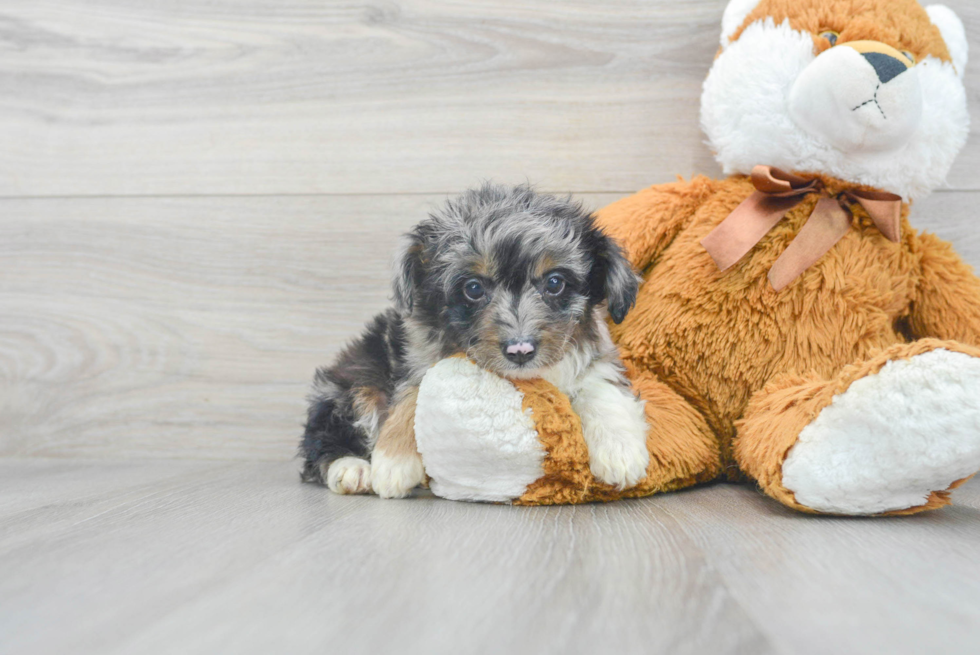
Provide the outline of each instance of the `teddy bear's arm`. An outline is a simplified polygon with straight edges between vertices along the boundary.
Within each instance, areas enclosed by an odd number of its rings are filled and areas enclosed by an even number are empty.
[[[980,346],[980,281],[969,266],[955,253],[950,244],[931,234],[924,234],[917,237],[917,245],[922,257],[921,262],[922,276],[912,308],[911,327],[915,336],[954,340],[974,346]]]
[[[714,189],[712,180],[700,175],[689,182],[682,181],[653,186],[617,201],[596,212],[597,225],[621,245],[634,268],[642,270],[649,266],[671,242]]]

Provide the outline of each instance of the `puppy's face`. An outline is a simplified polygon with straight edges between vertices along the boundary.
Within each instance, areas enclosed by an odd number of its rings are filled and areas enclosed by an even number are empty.
[[[621,321],[635,300],[637,280],[617,246],[594,226],[591,215],[573,202],[535,193],[526,187],[513,188],[488,185],[452,201],[409,234],[395,279],[396,299],[413,324],[428,328],[428,338],[439,342],[442,354],[463,351],[483,368],[511,377],[532,377],[561,359],[572,350],[596,341],[599,327],[593,308],[605,301],[614,320]]]

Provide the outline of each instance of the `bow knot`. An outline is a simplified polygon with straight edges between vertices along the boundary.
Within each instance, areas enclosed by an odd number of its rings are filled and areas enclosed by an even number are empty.
[[[822,194],[821,198],[801,230],[771,268],[768,277],[775,291],[782,290],[833,247],[851,229],[853,203],[861,205],[884,236],[892,242],[899,242],[902,198],[892,193],[849,189],[832,196],[819,178],[809,179],[771,167],[755,166],[750,179],[757,190],[700,242],[721,270],[727,270],[743,257],[793,208],[811,194]]]

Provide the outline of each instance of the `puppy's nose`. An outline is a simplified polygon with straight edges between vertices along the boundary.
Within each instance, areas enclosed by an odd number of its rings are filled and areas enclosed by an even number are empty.
[[[536,345],[534,341],[529,339],[515,339],[502,343],[502,350],[506,358],[511,361],[518,364],[523,364],[532,360],[536,355]]]

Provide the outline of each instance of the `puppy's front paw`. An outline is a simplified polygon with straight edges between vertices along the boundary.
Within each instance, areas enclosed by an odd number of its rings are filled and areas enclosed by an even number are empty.
[[[350,456],[338,459],[330,463],[323,478],[331,491],[340,494],[363,494],[371,492],[371,465],[366,459]]]
[[[599,481],[616,487],[621,490],[635,486],[645,476],[650,457],[645,442],[627,435],[620,435],[598,428],[593,430],[589,442],[590,470]]]
[[[421,458],[418,454],[390,456],[376,449],[372,456],[371,475],[371,485],[375,493],[382,498],[403,498],[424,481],[424,471]]]

